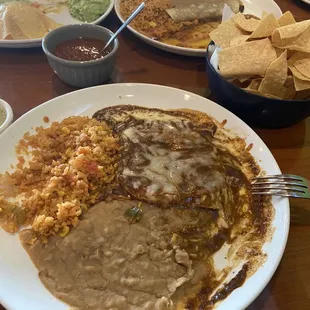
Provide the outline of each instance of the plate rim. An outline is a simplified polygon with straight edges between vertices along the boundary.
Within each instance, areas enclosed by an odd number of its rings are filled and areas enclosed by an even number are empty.
[[[133,34],[150,45],[158,49],[175,54],[178,54],[190,57],[205,57],[206,49],[189,48],[185,47],[181,47],[172,45],[158,41],[152,39],[143,34],[136,30],[132,27],[131,28],[130,23],[127,27]],[[119,5],[122,0],[114,0],[114,9],[117,16],[122,23],[124,23],[125,19],[121,16]],[[278,4],[273,0],[269,0],[274,3],[279,10],[283,15],[283,13],[281,9]]]
[[[43,38],[35,38],[37,39],[32,39],[12,40],[8,40],[0,39],[0,48],[23,48],[40,47],[42,43]],[[110,0],[110,1],[109,5],[107,9],[99,18],[94,21],[89,23],[80,21],[76,19],[77,23],[75,24],[84,24],[82,23],[98,25],[99,24],[104,20],[106,19],[113,9],[115,4],[115,0]],[[72,23],[62,25],[64,26],[68,25],[72,25]]]
[[[185,90],[167,86],[143,83],[117,83],[115,84],[101,85],[79,90],[61,95],[61,96],[53,98],[32,109],[23,115],[0,136],[0,142],[2,137],[11,134],[11,128],[14,128],[18,126],[20,121],[27,118],[33,111],[44,110],[44,106],[51,105],[56,101],[61,101],[65,97],[69,97],[81,92],[90,92],[94,89],[100,88],[104,91],[105,88],[132,87],[141,87],[162,88],[174,92],[182,92],[182,94],[187,94],[198,100],[205,101],[217,106],[228,114],[242,124],[242,127],[246,128],[247,134],[251,133],[259,142],[263,146],[265,147],[265,152],[269,153],[273,160],[275,168],[280,172],[281,172],[276,160],[269,149],[261,138],[257,134],[257,133],[238,117],[228,110],[209,99],[206,98]],[[266,270],[263,276],[263,280],[257,286],[254,294],[250,294],[251,298],[247,298],[242,303],[242,309],[251,304],[267,285],[277,268],[284,253],[287,242],[289,231],[290,216],[289,211],[289,200],[284,197],[284,207],[282,212],[285,216],[285,220],[283,224],[283,228],[281,230],[284,234],[282,235],[280,247],[274,256],[271,263],[273,268]],[[13,308],[8,306],[2,299],[1,302],[9,310],[13,310]],[[252,276],[247,279],[245,283],[253,277],[263,266],[261,266]],[[222,309],[220,302],[218,309]],[[240,310],[240,308],[236,309],[233,310]],[[235,291],[230,295],[234,294]],[[274,236],[270,239],[272,240]]]

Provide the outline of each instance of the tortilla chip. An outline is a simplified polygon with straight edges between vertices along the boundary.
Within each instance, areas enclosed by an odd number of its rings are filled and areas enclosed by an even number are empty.
[[[258,90],[264,94],[270,94],[276,96],[283,99],[285,91],[283,87],[287,79],[288,64],[287,63],[287,51],[284,51],[281,56],[271,63],[268,69],[267,68],[266,74],[261,83]]]
[[[276,48],[275,46],[276,55],[277,53],[277,59],[280,55],[281,56],[284,51],[284,49]]]
[[[290,100],[294,99],[295,95],[296,97],[296,92],[294,84],[293,76],[288,76],[286,82],[285,80],[284,87],[285,91],[284,94],[284,98],[282,99]]]
[[[249,76],[260,75],[264,75],[267,69],[272,62],[277,59],[276,53],[269,39],[266,39],[253,41],[245,43],[241,45],[230,47],[219,52],[219,66],[220,72],[223,76],[228,77]]]
[[[234,46],[244,44],[242,43],[246,42],[249,37],[249,35],[239,35],[235,37],[230,41],[230,46]]]
[[[307,90],[296,92],[296,94],[294,98],[294,100],[302,100],[309,99],[310,101],[310,89],[307,89]]]
[[[306,31],[303,32],[292,44],[293,45],[288,45],[287,49],[298,51],[309,53],[310,53],[310,24]]]
[[[262,15],[262,19],[263,19],[269,15],[270,14],[265,11],[263,11]]]
[[[296,91],[301,91],[310,89],[310,81],[302,80],[298,78],[294,75],[293,74],[294,83]]]
[[[265,97],[273,99],[282,99],[280,98],[279,98],[273,95],[265,94],[264,94],[257,90],[246,88],[243,89],[249,93],[263,97]]]
[[[292,50],[285,49],[274,47],[276,51],[277,55],[278,58],[285,50],[287,51],[287,59],[291,58],[296,52],[297,51],[290,51]]]
[[[310,54],[308,54],[305,58],[297,60],[294,64],[294,66],[301,74],[305,76],[310,80]]]
[[[282,27],[279,27],[275,33],[278,33],[281,40],[290,39],[295,38],[305,31],[310,25],[310,20],[307,20],[300,22]]]
[[[300,53],[292,50],[287,50],[288,55],[288,59],[289,59],[297,53]]]
[[[293,75],[294,76],[301,80],[306,81],[310,81],[310,79],[306,76],[301,73],[293,66],[289,66],[289,68]]]
[[[241,83],[243,83],[249,80],[250,80],[251,76],[241,76],[237,78]]]
[[[279,28],[274,31],[272,35],[272,41],[276,47],[281,48],[285,48],[298,51],[310,53],[310,19],[302,22],[289,25]]]
[[[261,20],[259,25],[254,32],[250,35],[249,39],[254,39],[270,37],[275,29],[280,27],[280,26],[277,20],[273,14],[270,14]]]
[[[257,90],[248,88],[245,88],[243,89],[249,93],[261,96],[264,96],[262,93]]]
[[[262,79],[258,79],[260,78],[256,79],[253,79],[247,88],[248,89],[254,90],[258,90],[261,83]]]
[[[290,70],[294,76],[301,80],[305,80],[306,81],[310,80],[307,76],[303,74],[295,67],[295,63],[296,63],[301,60],[305,59],[309,57],[309,54],[302,52],[295,52],[288,60],[288,65]]]
[[[288,86],[294,85],[293,78],[293,76],[292,75],[288,75],[286,80],[284,84],[285,87],[290,87]]]
[[[297,23],[296,22],[296,21],[293,16],[291,12],[290,11],[286,11],[278,20],[278,22],[281,28],[282,27],[289,25]]]
[[[296,61],[306,58],[310,55],[309,54],[304,52],[298,52],[294,51],[293,55],[290,56],[288,60],[288,64],[289,66],[293,66],[294,65]]]
[[[215,44],[221,47],[222,48],[226,48],[230,47],[230,43],[232,39],[240,35],[246,34],[241,29],[237,27],[232,19],[229,20],[219,25],[217,29],[213,30],[209,35],[211,39],[215,42]]]
[[[261,20],[253,18],[251,18],[247,19],[242,13],[237,13],[233,18],[236,25],[237,26],[241,29],[248,32],[254,32],[257,28],[261,22]]]

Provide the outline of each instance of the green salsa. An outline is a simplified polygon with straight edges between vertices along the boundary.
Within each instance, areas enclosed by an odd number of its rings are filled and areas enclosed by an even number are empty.
[[[68,3],[69,10],[71,15],[75,18],[81,21],[86,22],[92,22],[99,18],[107,9],[110,3],[110,0],[69,0]]]

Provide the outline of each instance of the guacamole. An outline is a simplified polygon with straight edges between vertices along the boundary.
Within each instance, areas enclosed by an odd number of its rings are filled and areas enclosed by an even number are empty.
[[[107,9],[110,3],[110,0],[69,0],[68,3],[69,10],[71,15],[75,18],[81,21],[86,22],[92,22],[99,18]]]

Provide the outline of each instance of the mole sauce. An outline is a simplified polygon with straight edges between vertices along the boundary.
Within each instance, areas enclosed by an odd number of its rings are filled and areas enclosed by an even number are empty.
[[[107,42],[99,39],[91,38],[87,38],[82,37],[62,42],[57,45],[53,53],[56,56],[63,59],[73,61],[89,61],[103,58],[104,57],[111,52],[112,48],[110,45],[105,51],[102,51]]]

